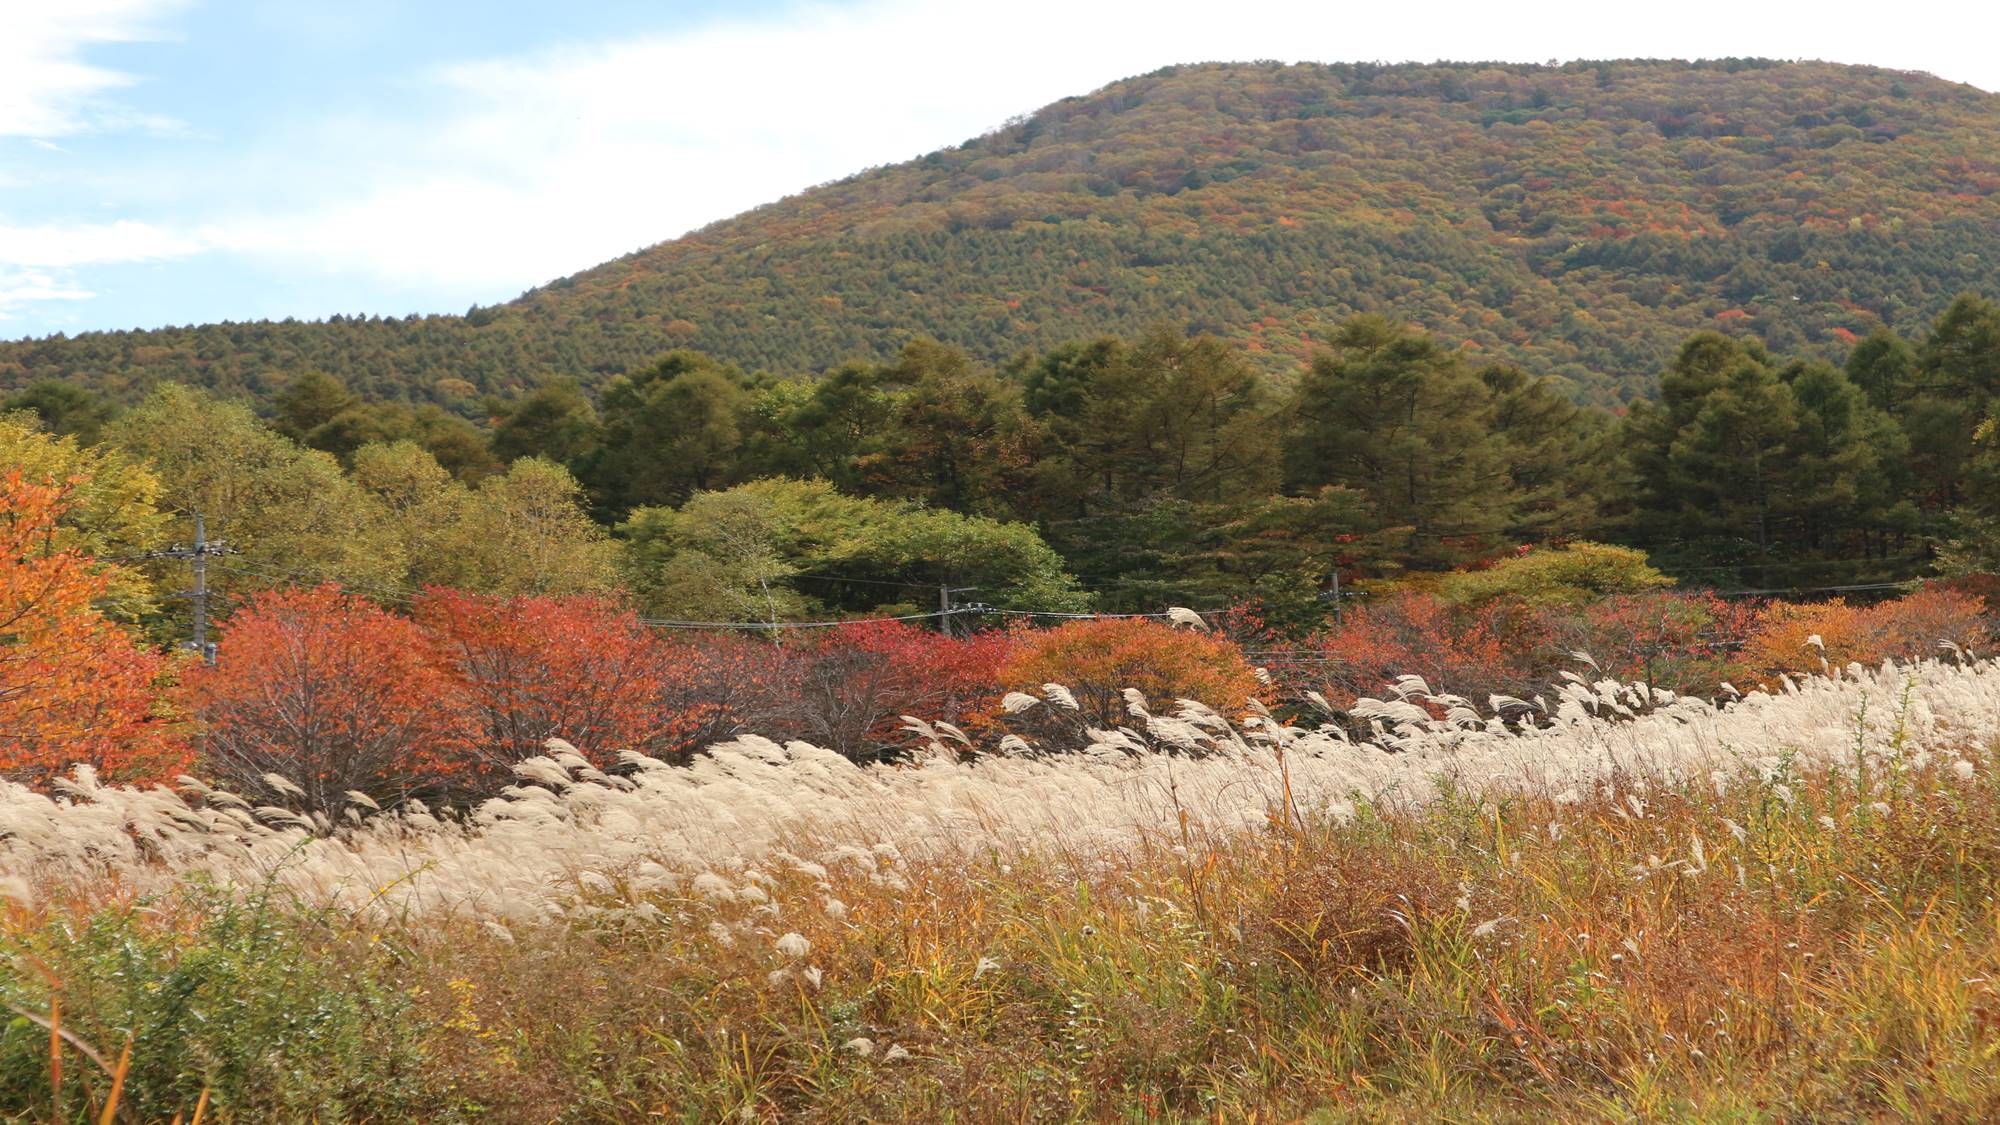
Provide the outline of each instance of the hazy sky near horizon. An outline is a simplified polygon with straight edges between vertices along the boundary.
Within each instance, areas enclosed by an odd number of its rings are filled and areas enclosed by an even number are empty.
[[[1416,3],[1015,0],[994,4],[867,0],[641,2],[637,0],[0,0],[0,338],[225,320],[464,311],[825,181],[957,143],[1050,102],[1174,62],[1257,59],[1296,61],[1766,56],[1877,64],[2000,90],[2000,12],[1981,3],[1869,3]]]

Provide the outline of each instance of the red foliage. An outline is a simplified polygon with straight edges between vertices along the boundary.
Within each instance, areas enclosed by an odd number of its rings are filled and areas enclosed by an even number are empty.
[[[1400,675],[1420,675],[1433,691],[1461,694],[1476,700],[1495,692],[1515,694],[1539,685],[1546,662],[1550,636],[1540,615],[1505,602],[1460,610],[1425,592],[1405,592],[1347,610],[1343,622],[1310,638],[1295,658],[1274,660],[1270,670],[1294,690],[1309,687],[1322,693],[1334,707],[1345,707],[1362,696],[1377,696]]]
[[[1643,682],[1687,694],[1712,694],[1734,673],[1737,649],[1749,634],[1760,610],[1760,602],[1725,599],[1709,593],[1694,594],[1654,592],[1608,597],[1588,605],[1562,632],[1560,642],[1564,650],[1588,653],[1605,673],[1620,680]]]
[[[809,641],[784,649],[785,684],[794,704],[784,707],[779,726],[789,734],[857,758],[880,755],[907,741],[901,729],[904,715],[976,725],[998,700],[998,672],[1009,651],[1009,637],[1002,633],[988,633],[956,639],[900,622],[860,622],[833,628]]]
[[[565,739],[596,765],[610,765],[618,750],[650,751],[673,741],[676,725],[684,720],[656,705],[669,678],[671,656],[631,611],[588,597],[522,597],[507,599],[432,588],[414,605],[415,618],[428,634],[438,660],[455,681],[461,719],[454,739],[459,769],[470,777],[505,778],[514,762],[543,753],[549,738]]]
[[[38,485],[12,470],[0,474],[0,775],[31,783],[44,783],[74,763],[90,764],[109,780],[140,782],[170,777],[185,767],[185,747],[175,731],[156,713],[154,685],[164,663],[158,655],[142,648],[131,633],[103,616],[92,604],[106,586],[87,556],[55,547],[56,522],[67,509],[72,484]]]
[[[184,680],[190,704],[202,726],[205,767],[234,790],[288,803],[294,800],[264,780],[267,773],[280,775],[305,792],[300,802],[310,810],[333,810],[346,803],[345,792],[357,790],[380,802],[434,787],[450,763],[438,752],[454,728],[453,687],[435,663],[416,625],[331,585],[257,594],[229,618],[218,665],[193,668]]]
[[[1925,590],[1945,590],[1969,596],[1981,600],[1985,614],[1991,615],[2000,610],[2000,574],[1984,573],[1972,573],[1929,582],[1924,586]]]
[[[772,646],[762,639],[727,633],[710,633],[693,637],[671,636],[657,641],[661,672],[652,702],[660,717],[660,730],[651,746],[639,749],[656,756],[682,759],[710,745],[744,733],[771,733],[761,728],[760,717],[766,713],[775,676]]]

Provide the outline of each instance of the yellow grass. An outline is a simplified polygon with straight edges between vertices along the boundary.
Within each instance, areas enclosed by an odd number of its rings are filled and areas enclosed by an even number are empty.
[[[188,1021],[169,1045],[136,1028],[128,1097],[164,1120],[207,1097],[231,1121],[310,1101],[325,1120],[771,1120],[1984,1119],[2000,1108],[2000,791],[1991,753],[2000,733],[2000,668],[1924,665],[1844,672],[1722,709],[1612,685],[1572,685],[1548,729],[1510,731],[1406,684],[1368,744],[1262,723],[1236,730],[1199,711],[1135,721],[1088,755],[956,762],[948,734],[927,765],[863,769],[816,750],[743,740],[692,770],[634,762],[624,777],[597,777],[559,751],[526,769],[521,787],[462,825],[422,812],[395,814],[328,839],[219,798],[80,787],[67,803],[7,792],[7,869],[36,873],[0,938],[9,965],[40,957],[62,983],[62,1018],[98,1042],[146,1023],[105,953],[119,942],[166,950],[157,964],[213,964],[230,950],[218,898],[248,902],[316,977],[238,988],[238,1003],[338,1009],[313,989],[369,989],[394,1015],[284,1047],[322,1080],[308,1095],[237,1082],[223,1061],[255,1049]],[[0,1037],[0,1088],[50,1102],[49,1041],[17,1057]],[[47,983],[0,968],[8,1001],[53,1012]],[[372,1059],[402,1059],[390,1083]],[[196,875],[216,890],[175,890]]]

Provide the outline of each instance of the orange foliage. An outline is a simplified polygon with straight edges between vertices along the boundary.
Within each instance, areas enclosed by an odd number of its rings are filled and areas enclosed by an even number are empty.
[[[310,810],[330,811],[347,803],[346,792],[356,789],[381,802],[434,787],[450,764],[440,752],[454,724],[453,691],[415,625],[333,585],[256,594],[230,617],[218,665],[195,668],[185,679],[190,703],[202,726],[205,768],[235,790],[290,804],[290,798],[265,780],[265,773],[277,774],[305,791],[300,803]]]
[[[663,648],[632,612],[589,597],[521,597],[509,599],[432,588],[415,604],[414,615],[431,639],[439,660],[456,683],[462,717],[455,744],[466,774],[504,780],[514,762],[543,753],[547,739],[563,738],[599,767],[613,763],[617,750],[649,751],[671,736],[679,718],[655,706],[668,674]]]
[[[1748,672],[1767,683],[1784,673],[1815,673],[1855,661],[1871,662],[1874,648],[1865,612],[1838,599],[1820,603],[1771,603],[1760,615],[1741,655]]]
[[[1990,654],[1993,637],[1988,604],[1974,593],[1942,588],[1924,588],[1903,598],[1873,606],[1870,613],[1878,659],[1910,659],[1947,654],[1946,643],[1984,655]]]
[[[1107,728],[1129,722],[1122,694],[1125,688],[1137,689],[1156,709],[1170,710],[1175,699],[1191,698],[1227,713],[1240,712],[1261,687],[1251,666],[1237,647],[1221,637],[1137,618],[1075,621],[1050,630],[1027,635],[998,671],[1002,688],[1035,691],[1044,683],[1059,683],[1073,691],[1086,720]]]
[[[1769,684],[1781,674],[1814,674],[1856,662],[1869,666],[1888,659],[1912,659],[1938,655],[1941,641],[1984,652],[1992,632],[1984,617],[1984,604],[1978,597],[1946,589],[1926,589],[1900,599],[1865,607],[1852,606],[1841,600],[1807,604],[1773,603],[1761,612],[1741,656],[1748,672]]]
[[[85,555],[56,547],[55,530],[75,483],[37,484],[13,469],[0,474],[0,775],[30,783],[44,783],[73,763],[89,764],[112,781],[155,781],[184,769],[186,747],[154,707],[154,684],[164,665],[161,656],[142,648],[133,635],[95,610],[93,600],[104,592],[105,581]]]

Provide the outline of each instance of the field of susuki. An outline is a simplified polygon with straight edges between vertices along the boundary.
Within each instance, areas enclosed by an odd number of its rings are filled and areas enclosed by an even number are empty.
[[[102,786],[81,770],[53,796],[0,784],[0,1107],[19,1120],[606,1120],[1328,1120],[1394,1118],[1981,1118],[1999,1108],[2000,665],[1967,660],[1839,669],[1721,704],[1572,677],[1535,699],[1458,700],[1412,679],[1348,711],[1373,728],[1352,736],[1130,696],[1131,722],[1080,753],[1046,754],[1015,738],[1004,755],[964,756],[954,727],[917,724],[931,748],[913,764],[867,767],[815,747],[742,737],[680,767],[632,754],[602,773],[561,744],[518,767],[518,783],[462,820],[412,807],[322,824],[192,783],[177,791]],[[1065,708],[1065,691],[1007,697],[1011,712]]]

